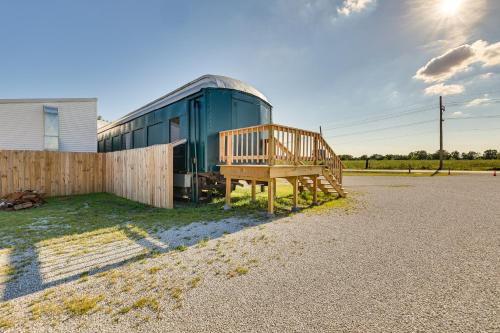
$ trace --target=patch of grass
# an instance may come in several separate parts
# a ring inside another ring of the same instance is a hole
[[[179,287],[174,287],[170,289],[170,295],[174,300],[179,301],[182,299],[182,289]]]
[[[79,277],[78,283],[83,283],[87,281],[88,281],[89,272],[87,271],[88,272],[84,272],[80,274],[80,279]]]
[[[208,238],[204,238],[200,240],[197,244],[197,248],[199,248],[206,247],[208,243],[209,239]]]
[[[175,248],[175,249],[180,252],[186,251],[188,248],[188,247],[184,245],[180,245]]]
[[[407,170],[410,165],[412,169],[435,170],[439,167],[439,160],[369,160],[369,169],[392,169],[390,170],[398,169]],[[500,171],[500,160],[485,160],[480,159],[476,160],[445,160],[443,169],[460,170],[468,170],[487,171],[496,169]],[[365,160],[347,160],[343,162],[347,169],[365,169]]]
[[[146,306],[157,313],[159,310],[159,303],[157,299],[150,297],[143,297],[134,302],[135,303],[131,306],[135,309],[140,309],[146,307]]]
[[[63,310],[60,305],[52,302],[44,302],[40,303],[35,303],[32,308],[31,311],[32,316],[33,320],[37,320],[39,319],[43,316],[49,316],[47,317],[52,318],[56,315],[60,315],[63,311]]]
[[[386,176],[411,177],[423,177],[448,176],[448,174],[446,173],[439,173],[433,176],[433,173],[428,172],[424,172],[412,171],[411,173],[405,172],[369,172],[358,171],[354,172],[344,172],[344,176]],[[453,174],[450,176],[454,176]]]
[[[5,317],[1,317],[0,320],[0,328],[4,329],[8,329],[13,327],[14,323],[14,321],[10,319]]]
[[[246,267],[241,266],[237,266],[236,268],[228,272],[228,277],[230,278],[247,274],[249,271],[250,270]]]
[[[129,306],[125,306],[127,307],[124,307],[119,310],[118,311],[117,313],[121,315],[128,313],[131,309],[131,307]]]
[[[154,274],[160,271],[161,269],[162,268],[158,266],[154,266],[148,269],[149,274]]]
[[[200,276],[197,276],[193,278],[188,282],[188,284],[191,289],[195,288],[201,283],[202,279]]]
[[[15,270],[14,266],[8,264],[3,266],[0,269],[0,276],[3,275],[5,275],[10,276],[15,274],[16,272],[16,268]]]
[[[75,315],[83,315],[88,313],[91,311],[97,309],[98,303],[104,299],[103,295],[92,296],[82,295],[77,295],[64,300],[64,304],[65,308],[70,314]]]

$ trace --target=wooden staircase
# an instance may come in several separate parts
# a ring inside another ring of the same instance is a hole
[[[322,191],[323,193],[328,195],[337,193],[340,197],[345,197],[347,194],[341,184],[338,183],[334,177],[330,174],[325,167],[324,173],[317,177],[317,184],[316,191]],[[299,186],[302,186],[308,190],[312,192],[314,189],[314,176],[310,176],[306,175],[307,176],[298,177],[299,182]]]
[[[344,198],[347,194],[342,185],[342,176],[344,165],[324,138],[318,133],[275,124],[262,125],[219,132],[219,151],[220,169],[226,180],[226,185],[235,179],[251,181],[253,185],[257,182],[268,182],[268,212],[273,213],[273,199],[275,191],[274,186],[276,178],[286,178],[294,188],[294,207],[297,201],[296,194],[298,187],[305,188],[313,193],[313,201],[316,202],[318,190],[328,194],[336,193]],[[226,206],[230,208],[230,196],[231,188],[226,186]],[[256,192],[252,188],[252,193]]]

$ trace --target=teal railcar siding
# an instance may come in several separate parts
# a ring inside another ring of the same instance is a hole
[[[144,147],[156,144],[169,143],[170,137],[170,120],[178,117],[180,122],[180,136],[188,140],[187,146],[183,148],[184,165],[179,166],[180,161],[176,162],[176,172],[186,173],[193,172],[195,152],[197,156],[198,172],[218,171],[218,152],[219,147],[218,136],[220,131],[268,123],[272,123],[271,105],[255,96],[231,89],[215,88],[204,88],[197,93],[178,101],[111,128],[98,134],[98,151],[105,152]]]

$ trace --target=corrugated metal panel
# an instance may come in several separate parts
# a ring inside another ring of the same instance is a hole
[[[95,152],[97,143],[97,126],[96,122],[97,112],[96,100],[92,99],[88,99],[80,101],[56,102],[52,100],[38,100],[35,102],[27,102],[24,100],[17,103],[13,100],[0,100],[0,149],[19,150],[44,150],[43,105],[58,107],[59,113],[59,151],[87,152]]]

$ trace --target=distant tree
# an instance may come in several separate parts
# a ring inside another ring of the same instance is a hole
[[[103,120],[103,117],[100,115],[98,115],[97,118],[97,120]]]
[[[451,152],[450,154],[450,158],[454,160],[459,160],[460,158],[460,152],[459,152],[455,150],[456,151]]]
[[[360,160],[364,160],[368,159],[368,157],[365,153],[365,155],[361,155],[359,158]]]
[[[345,154],[343,155],[339,155],[339,158],[342,160],[352,160],[356,159],[351,155]]]
[[[374,154],[370,156],[370,159],[379,160],[383,160],[384,158],[384,156],[380,154]]]
[[[483,157],[484,159],[488,159],[488,160],[492,159],[496,159],[498,154],[498,151],[494,149],[489,149],[485,151],[484,150]]]
[[[392,154],[386,154],[384,157],[384,159],[388,160],[392,160],[394,159],[394,155]]]
[[[418,151],[412,152],[408,155],[408,159],[417,160],[424,160],[428,159],[428,153],[424,150],[420,150]]]
[[[473,160],[479,158],[479,153],[472,151],[467,152],[469,153],[462,153],[462,159],[471,160]]]
[[[440,158],[440,152],[438,149],[435,153],[431,154],[431,159],[435,160],[439,160]],[[443,150],[443,159],[446,160],[450,159],[450,153],[445,150]]]

